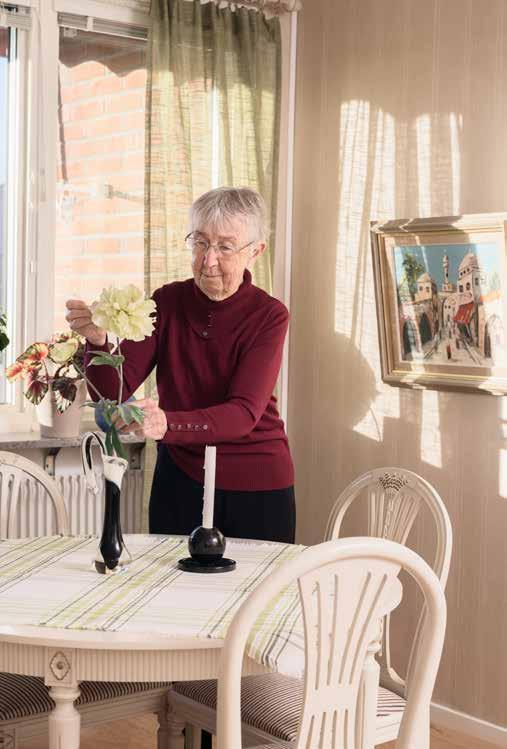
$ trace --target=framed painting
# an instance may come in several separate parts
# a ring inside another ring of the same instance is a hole
[[[507,269],[506,246],[507,218],[506,214],[484,214],[391,221],[383,224],[372,222],[371,230],[374,276],[383,380],[391,385],[471,391],[507,395]]]

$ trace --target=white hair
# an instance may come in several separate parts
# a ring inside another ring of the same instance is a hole
[[[255,190],[247,187],[234,188],[230,187],[219,187],[205,193],[195,200],[190,209],[189,216],[190,227],[192,231],[199,227],[210,226],[220,228],[231,221],[240,218],[248,222],[253,235],[252,240],[266,241],[269,233],[269,228],[266,207],[263,197]]]

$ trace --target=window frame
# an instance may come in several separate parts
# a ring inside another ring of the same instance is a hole
[[[30,106],[29,96],[30,88],[30,61],[29,57],[31,29],[24,28],[24,24],[9,23],[9,15],[6,26],[16,30],[16,60],[14,68],[9,71],[10,83],[9,87],[8,160],[8,182],[6,207],[7,235],[7,251],[10,257],[7,272],[7,301],[6,308],[8,328],[9,344],[4,353],[6,365],[11,362],[24,339],[25,314],[26,304],[25,274],[28,203],[28,151],[27,146],[29,138],[27,112]],[[1,405],[0,429],[6,417],[15,428],[24,420],[22,404],[20,403],[21,387],[5,382]],[[15,135],[11,141],[13,131]]]
[[[56,227],[56,165],[58,136],[57,114],[58,110],[59,12],[149,28],[150,14],[93,0],[14,0],[11,4],[32,8],[32,23],[26,39],[27,89],[24,98],[26,109],[23,157],[23,178],[19,196],[19,239],[17,265],[16,324],[6,358],[8,364],[32,341],[47,339],[53,332],[54,319],[53,306],[47,301],[54,298]],[[295,85],[297,12],[281,16],[282,42],[282,117],[280,132],[280,151],[277,224],[275,228],[277,250],[274,266],[274,294],[290,309],[290,297]],[[22,395],[22,383],[17,383],[11,392],[11,403],[0,404],[0,432],[29,431],[33,421],[33,408]],[[287,420],[289,341],[285,345],[280,378],[279,405],[282,418]]]

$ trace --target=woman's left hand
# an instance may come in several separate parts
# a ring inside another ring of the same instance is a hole
[[[150,398],[139,400],[132,403],[144,412],[144,419],[143,424],[139,424],[135,421],[128,425],[121,421],[116,422],[118,430],[122,434],[134,432],[138,437],[151,438],[157,440],[162,439],[167,431],[167,420],[165,412],[159,408],[158,404]]]

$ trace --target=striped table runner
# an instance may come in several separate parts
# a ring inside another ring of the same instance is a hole
[[[30,539],[0,541],[0,623],[5,624],[21,624],[79,630],[96,630],[114,632],[156,633],[174,637],[223,638],[236,611],[252,590],[280,564],[300,553],[305,547],[273,543],[228,540],[226,554],[237,561],[236,571],[216,575],[184,573],[177,568],[177,560],[188,555],[186,537],[136,535],[125,538],[134,560],[126,572],[110,576],[98,575],[92,566],[98,540],[88,537],[45,537]],[[248,655],[258,662],[288,675],[301,676],[303,668],[303,632],[297,588],[293,585],[267,607],[253,629],[247,649]]]

